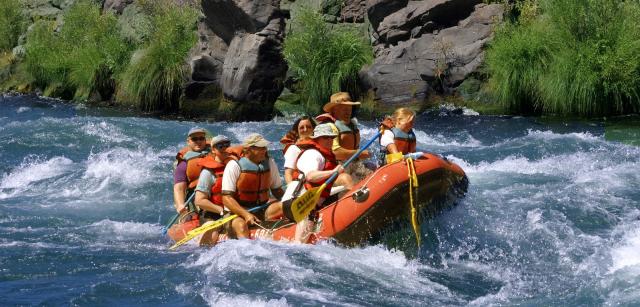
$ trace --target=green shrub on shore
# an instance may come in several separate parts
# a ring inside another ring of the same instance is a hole
[[[26,28],[27,23],[27,19],[23,12],[23,0],[0,0],[0,52],[8,51],[17,45],[18,39]]]
[[[373,62],[373,52],[369,43],[364,39],[362,34],[350,29],[338,28],[331,29],[323,20],[322,15],[304,8],[294,20],[296,30],[289,34],[285,40],[283,52],[285,59],[301,84],[301,97],[308,112],[316,113],[327,100],[331,94],[343,90],[354,91],[356,86],[357,73],[364,65]]]
[[[64,23],[59,32],[54,32],[54,22],[39,20],[28,34],[25,46],[26,54],[24,62],[27,70],[34,78],[37,86],[47,89],[44,93],[68,99],[86,100],[90,94],[96,92],[101,94],[103,99],[108,99],[115,87],[113,76],[122,73],[133,48],[119,34],[117,28],[117,20],[111,13],[101,14],[99,6],[90,0],[78,0],[64,15]]]
[[[185,64],[185,60],[190,50],[197,40],[195,30],[198,11],[189,5],[179,5],[172,1],[162,1],[162,3],[151,7],[152,13],[151,21],[153,32],[149,37],[149,41],[143,49],[137,51],[126,70],[120,79],[121,89],[120,97],[124,97],[131,103],[137,104],[143,111],[176,111],[179,106],[179,100],[185,80],[190,68]]]
[[[539,112],[588,116],[614,115],[640,111],[640,6],[637,2],[618,0],[523,0],[520,7],[535,8],[536,14],[521,14],[527,18],[521,18],[497,31],[495,39],[487,53],[487,65],[494,94],[501,103],[514,111],[526,113]]]

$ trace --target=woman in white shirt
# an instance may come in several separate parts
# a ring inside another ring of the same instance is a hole
[[[313,131],[316,125],[315,121],[310,117],[305,115],[295,121],[291,129],[280,141],[284,147],[283,151],[284,153],[284,177],[287,184],[293,180],[293,172],[295,168],[297,159],[301,152],[301,149],[296,146],[297,142],[310,139],[313,133]]]

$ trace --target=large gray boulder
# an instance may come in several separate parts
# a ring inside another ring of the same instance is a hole
[[[482,2],[482,0],[427,0],[423,1],[412,1],[404,8],[384,18],[380,23],[376,29],[379,37],[379,42],[387,45],[417,37],[424,33],[432,32],[434,30],[455,26],[458,21],[468,16],[474,9],[475,5]]]
[[[272,113],[274,102],[282,90],[287,67],[281,53],[284,31],[284,18],[287,14],[279,10],[279,0],[202,0],[202,7],[204,16],[198,26],[198,43],[192,50],[189,62],[192,70],[191,76],[185,88],[186,104],[190,101],[214,100],[220,98],[219,92],[229,99],[233,109],[231,120],[262,120],[269,119]]]
[[[237,35],[232,41],[223,65],[222,84],[222,89],[225,96],[236,102],[233,114],[247,120],[258,120],[269,118],[273,110],[273,104],[283,89],[287,67],[281,53],[282,40],[280,36],[273,34],[282,32],[285,23],[274,19],[270,26],[257,33],[248,33]]]
[[[253,33],[260,31],[269,24],[271,19],[280,17],[279,0],[202,0],[202,9],[205,16],[207,25],[221,38],[228,44],[230,43],[238,32]]]
[[[477,4],[470,15],[455,26],[443,29],[439,32],[423,34],[417,38],[411,38],[405,41],[398,41],[396,45],[378,49],[378,53],[374,62],[369,68],[361,72],[361,77],[367,89],[373,89],[376,95],[376,99],[391,104],[395,104],[424,99],[431,87],[446,86],[453,86],[463,81],[467,75],[476,70],[482,62],[484,57],[483,49],[491,37],[493,24],[501,20],[503,13],[503,6],[499,4]]]
[[[385,17],[390,15],[395,12],[407,6],[409,0],[367,0],[366,5],[367,13],[369,20],[373,27],[373,29],[377,29],[379,24]]]

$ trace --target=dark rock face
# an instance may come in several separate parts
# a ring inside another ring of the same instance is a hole
[[[386,45],[395,44],[399,41],[414,38],[421,33],[430,32],[434,30],[448,27],[455,26],[459,20],[463,19],[468,16],[473,10],[475,5],[482,2],[482,0],[428,0],[426,1],[412,1],[404,8],[384,18],[376,29],[379,35],[380,42]]]
[[[212,86],[217,86],[226,98],[234,102],[231,120],[265,120],[271,117],[273,110],[273,104],[282,90],[287,68],[281,52],[285,26],[284,21],[286,14],[279,9],[279,0],[202,0],[202,6],[205,17],[199,24],[198,29],[199,41],[192,51],[190,62],[192,70],[191,78],[185,89],[185,97],[192,100],[203,99],[201,92],[213,93]]]
[[[377,29],[380,23],[385,17],[390,15],[395,12],[407,6],[409,0],[366,0],[366,7],[369,20],[372,25],[374,29]]]
[[[493,24],[501,19],[503,12],[503,5],[495,4],[491,5],[479,4],[467,8],[460,1],[440,1],[423,1],[410,3],[407,7],[385,18],[378,28],[385,30],[384,34],[380,33],[380,39],[385,41],[376,49],[376,58],[372,66],[360,73],[365,86],[375,91],[377,99],[392,104],[424,99],[430,88],[443,91],[463,81],[466,76],[477,69],[483,60],[484,56],[483,48],[491,37]],[[451,21],[445,18],[440,8],[445,2],[449,2],[450,10],[457,7],[457,12],[466,11],[470,13],[455,26],[443,28],[439,30],[422,30],[426,27],[440,29],[444,20]],[[407,33],[400,35],[400,32],[415,32],[417,37],[410,38]],[[390,43],[390,38],[398,38],[391,41],[396,45],[384,45]],[[426,23],[416,23],[416,18]],[[426,10],[427,6],[435,11]],[[416,13],[421,16],[427,17],[415,17]],[[436,25],[429,25],[430,20]],[[461,1],[466,3],[478,1]],[[409,38],[401,41],[400,38]]]
[[[212,31],[229,45],[237,32],[255,33],[265,27],[271,19],[278,17],[279,12],[279,0],[202,0],[202,6],[203,12],[206,18],[206,23]]]

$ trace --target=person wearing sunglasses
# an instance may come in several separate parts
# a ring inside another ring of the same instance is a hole
[[[228,162],[232,160],[238,160],[238,158],[230,149],[231,142],[225,135],[219,135],[211,139],[211,153],[199,161],[198,163],[202,168],[195,191],[195,204],[200,210],[199,220],[202,225],[210,221],[214,221],[222,217],[224,213],[224,207],[221,194],[222,188],[222,178],[225,167]],[[219,233],[218,229],[213,229],[203,234],[199,243],[201,245],[213,245],[217,242]]]
[[[174,205],[177,212],[182,213],[189,211],[185,203],[188,190],[195,188],[199,174],[193,171],[196,167],[198,161],[208,154],[210,150],[210,146],[206,143],[206,137],[207,131],[199,127],[194,127],[189,130],[187,137],[187,146],[181,149],[176,156],[175,163],[173,186]]]

